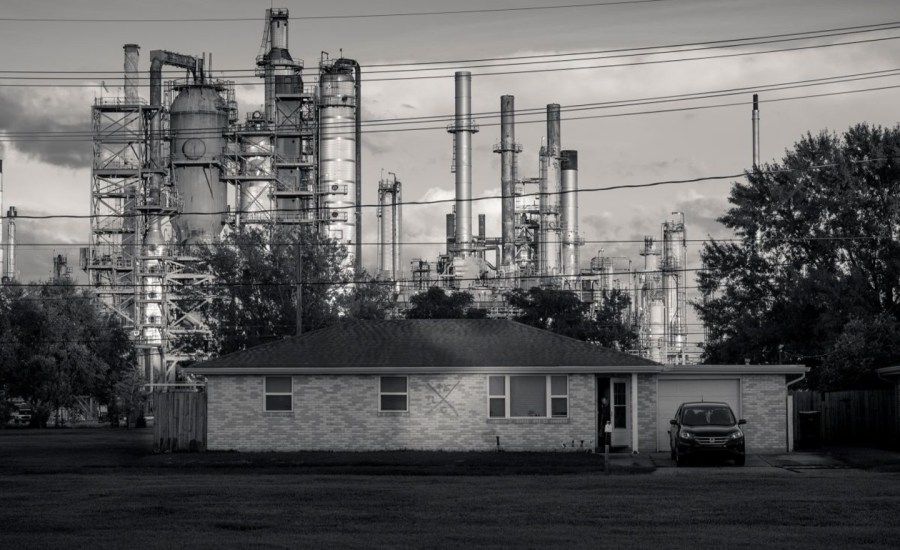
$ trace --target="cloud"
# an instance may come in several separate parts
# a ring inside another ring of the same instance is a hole
[[[39,161],[69,168],[84,168],[90,165],[92,154],[90,118],[90,99],[85,90],[53,89],[42,90],[11,88],[0,89],[0,132],[11,135],[7,138],[13,148]]]
[[[17,278],[23,282],[29,282],[47,280],[51,275],[54,257],[59,254],[67,257],[67,266],[71,268],[73,280],[84,283],[86,277],[79,267],[79,250],[84,244],[89,233],[89,222],[85,219],[59,219],[41,220],[21,218],[16,222],[16,240],[17,244],[15,252]],[[19,215],[38,216],[52,214],[46,211],[29,211],[19,208]]]

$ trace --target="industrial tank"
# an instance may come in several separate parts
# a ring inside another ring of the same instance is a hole
[[[179,92],[170,108],[170,129],[172,137],[171,151],[174,183],[182,198],[182,211],[173,221],[176,240],[179,244],[194,244],[211,241],[219,235],[227,203],[227,187],[220,179],[219,163],[225,147],[224,133],[228,120],[226,104],[220,95],[218,86],[207,84],[186,84],[174,87]]]
[[[353,263],[354,248],[350,246],[355,241],[356,229],[355,215],[357,178],[357,126],[356,121],[358,105],[356,75],[356,62],[348,59],[338,59],[321,67],[319,99],[319,206],[323,233],[348,247],[348,263]]]

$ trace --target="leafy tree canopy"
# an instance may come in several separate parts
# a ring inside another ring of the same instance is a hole
[[[431,287],[426,291],[415,294],[410,299],[412,306],[406,313],[406,317],[410,319],[451,319],[474,318],[484,318],[486,314],[485,310],[473,307],[474,299],[473,295],[465,291],[461,291],[448,294],[440,287]]]
[[[114,403],[119,383],[135,366],[135,351],[127,333],[113,315],[101,309],[94,296],[85,291],[78,291],[74,285],[56,281],[37,286],[7,286],[0,289],[0,384],[8,395],[26,400],[35,412],[34,422],[45,426],[51,411],[72,406],[77,396],[93,396],[103,403]]]
[[[525,324],[574,338],[599,344],[603,346],[625,351],[632,349],[637,336],[623,318],[624,314],[630,303],[629,297],[619,290],[605,291],[601,306],[592,317],[590,304],[581,301],[574,292],[534,287],[528,290],[515,289],[507,294],[508,302],[522,312],[515,319]]]
[[[804,136],[780,161],[746,174],[746,183],[735,183],[730,196],[731,207],[719,220],[738,236],[737,242],[708,241],[700,251],[704,269],[697,278],[702,297],[695,305],[711,336],[703,351],[706,363],[742,363],[746,357],[755,363],[802,362],[813,367],[810,384],[821,389],[843,389],[874,384],[873,369],[900,362],[896,335],[900,334],[900,244],[897,239],[900,228],[900,127],[888,129],[860,124],[840,135],[825,133]]]
[[[296,233],[286,229],[278,229],[268,233],[254,228],[230,234],[222,243],[202,247],[197,253],[204,267],[214,276],[214,283],[204,292],[212,292],[212,300],[206,310],[205,319],[212,333],[211,341],[190,340],[182,343],[187,351],[202,351],[212,355],[226,354],[296,334],[296,293],[298,250],[302,261],[302,323],[304,332],[324,327],[346,317],[365,318],[384,318],[392,305],[393,298],[390,286],[370,279],[366,273],[354,274],[345,268],[347,253],[345,247],[332,240],[306,235],[299,237],[301,243],[298,248]]]

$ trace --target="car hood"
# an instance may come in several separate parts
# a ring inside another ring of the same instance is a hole
[[[737,427],[736,425],[724,426],[713,426],[705,425],[703,426],[684,426],[684,428],[699,436],[720,436],[727,435],[735,431]]]

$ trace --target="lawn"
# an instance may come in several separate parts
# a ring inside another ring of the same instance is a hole
[[[415,460],[398,453],[410,464],[399,469],[416,475],[391,475],[387,454],[366,473],[327,475],[317,468],[349,469],[345,459],[322,458],[315,464],[253,455],[146,455],[141,448],[143,433],[113,432],[95,433],[0,434],[0,548],[243,547],[325,548],[420,547],[517,547],[744,548],[896,548],[900,535],[900,475],[847,470],[755,473],[747,469],[689,469],[667,474],[606,475],[581,466],[582,455],[555,455],[558,461],[576,460],[558,473],[542,462],[540,475],[506,472],[497,476],[476,468],[477,475],[427,475],[427,469],[413,472]],[[433,469],[446,462],[431,458]]]

